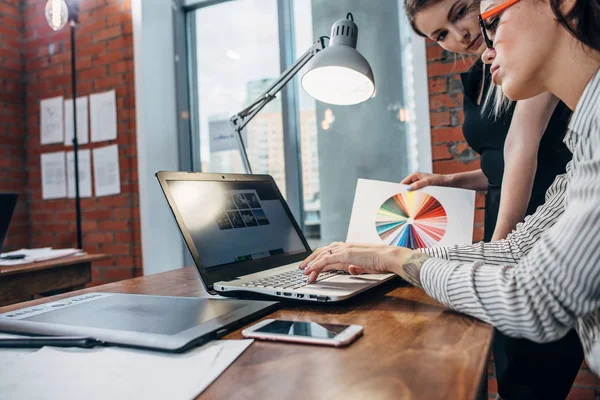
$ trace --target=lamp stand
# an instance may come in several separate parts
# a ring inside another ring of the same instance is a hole
[[[80,194],[79,175],[78,152],[77,120],[77,110],[76,101],[77,97],[76,92],[76,64],[75,41],[75,33],[76,21],[74,17],[70,22],[71,46],[71,55],[72,91],[73,117],[73,140],[72,138],[74,157],[74,170],[75,192],[76,219],[77,239],[77,248],[82,250],[82,239],[81,216],[81,203]]]
[[[231,117],[230,122],[232,128],[235,132],[238,140],[243,164],[247,173],[252,174],[252,170],[242,136],[242,131],[252,119],[259,112],[271,101],[276,98],[276,94],[283,89],[284,86],[321,50],[325,49],[324,36],[316,41],[296,62],[282,73],[280,77],[251,104],[243,110]]]

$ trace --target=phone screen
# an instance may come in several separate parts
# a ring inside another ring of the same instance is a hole
[[[279,334],[286,335],[319,338],[333,338],[346,329],[349,325],[325,324],[310,322],[282,321],[280,320],[276,320],[255,331],[257,332]]]

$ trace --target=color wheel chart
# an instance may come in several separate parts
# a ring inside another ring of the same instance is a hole
[[[422,192],[407,192],[397,194],[385,201],[376,213],[376,231],[385,244],[405,247],[413,249],[430,247],[434,246],[441,240],[445,233],[447,224],[447,215],[444,208],[437,199],[430,195]]]

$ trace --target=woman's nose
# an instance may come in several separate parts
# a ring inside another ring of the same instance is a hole
[[[486,64],[492,64],[495,58],[496,54],[496,53],[495,49],[486,48],[486,49],[482,55],[481,57],[483,62]]]

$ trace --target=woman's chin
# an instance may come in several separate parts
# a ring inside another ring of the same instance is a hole
[[[519,84],[505,77],[499,84],[502,88],[503,93],[511,100],[516,101],[523,100],[534,97],[539,94],[543,92],[543,90],[537,90],[530,85],[524,84]]]

